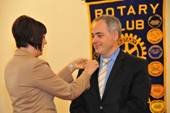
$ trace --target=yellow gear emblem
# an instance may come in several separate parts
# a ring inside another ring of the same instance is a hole
[[[126,52],[130,54],[136,55],[136,56],[141,58],[146,59],[147,52],[146,51],[146,45],[145,47],[144,43],[140,37],[137,37],[137,35],[132,36],[134,35],[131,33],[128,35],[128,33],[124,33],[126,34],[121,34],[121,36],[118,42],[119,46],[121,46],[122,49],[123,47],[124,52]]]

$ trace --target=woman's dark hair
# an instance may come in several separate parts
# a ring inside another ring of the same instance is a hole
[[[13,24],[12,28],[12,32],[15,39],[17,48],[23,47],[27,47],[28,45],[29,44],[35,48],[35,49],[39,49],[41,51],[42,42],[44,37],[43,35],[46,34],[47,31],[45,25],[38,21],[28,16],[24,15],[19,17],[18,17]]]

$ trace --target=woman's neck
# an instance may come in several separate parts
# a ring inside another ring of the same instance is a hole
[[[38,52],[39,54],[38,50],[37,50],[33,47],[30,45],[26,46],[28,47],[20,47],[19,49],[23,50],[28,52],[35,57],[38,57],[39,56]]]

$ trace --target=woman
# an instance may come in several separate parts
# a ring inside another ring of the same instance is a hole
[[[80,94],[90,86],[89,80],[92,74],[96,69],[98,67],[98,63],[94,60],[78,59],[74,61],[64,68],[57,74],[54,73],[47,62],[38,58],[38,56],[42,55],[43,49],[45,44],[47,44],[45,37],[46,29],[45,25],[38,21],[30,17],[26,16],[21,16],[17,18],[12,27],[12,32],[16,43],[17,49],[13,57],[9,62],[6,67],[5,72],[5,76],[6,86],[12,101],[13,109],[13,113],[56,113],[55,105],[54,104],[53,99],[55,96],[64,99],[68,100],[72,100],[79,96]],[[84,68],[84,72],[83,72],[81,77],[73,81],[72,73],[74,70]]]

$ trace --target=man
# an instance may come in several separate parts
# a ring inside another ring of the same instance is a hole
[[[147,64],[145,60],[136,57],[123,52],[119,47],[118,43],[121,33],[121,26],[120,21],[115,17],[102,15],[104,16],[99,17],[92,22],[92,43],[95,51],[99,56],[100,68],[92,75],[91,82],[90,80],[91,85],[90,89],[86,90],[81,96],[76,99],[72,101],[70,108],[71,113],[147,113],[147,101],[149,94],[150,89],[150,85],[149,76],[147,72]],[[108,66],[102,66],[105,59],[109,59],[106,64]],[[100,79],[104,74],[104,82]]]

